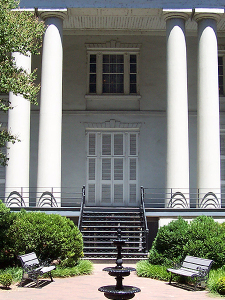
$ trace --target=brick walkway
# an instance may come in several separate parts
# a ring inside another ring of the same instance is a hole
[[[92,275],[77,276],[77,277],[61,279],[56,278],[53,283],[45,280],[39,282],[46,283],[42,288],[38,289],[32,287],[26,288],[25,287],[19,288],[15,285],[11,290],[6,290],[0,289],[0,299],[9,300],[101,300],[108,299],[104,297],[104,293],[97,291],[100,286],[115,284],[115,279],[102,270],[105,266],[110,266],[110,264],[94,264],[94,271]],[[125,278],[123,282],[124,285],[133,285],[140,288],[141,292],[136,294],[134,299],[139,300],[151,300],[155,299],[164,300],[172,300],[170,299],[179,300],[209,300],[214,298],[210,297],[206,291],[198,291],[194,292],[177,286],[170,285],[166,282],[159,281],[146,278],[137,277],[133,271],[130,276]],[[135,265],[130,264],[126,265],[135,267]],[[123,266],[126,266],[125,262]],[[111,265],[115,267],[115,264]]]

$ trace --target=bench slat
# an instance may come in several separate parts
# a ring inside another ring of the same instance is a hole
[[[186,256],[185,260],[184,261],[184,262],[188,262],[197,264],[208,267],[209,266],[212,264],[212,260],[208,259],[199,258],[191,256]]]
[[[207,270],[208,268],[208,267],[203,265],[197,264],[195,264],[183,261],[185,262],[182,263],[182,267],[194,270],[198,270],[198,268],[204,269]]]

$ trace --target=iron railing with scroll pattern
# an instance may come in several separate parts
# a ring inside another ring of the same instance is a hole
[[[31,188],[33,187],[27,188],[22,187],[20,188],[10,188],[8,195],[3,201],[8,207],[50,207],[54,208],[67,207],[80,207],[82,200],[82,192],[81,188],[62,187],[59,194],[58,189],[54,188],[49,189],[49,191],[45,191],[41,193],[37,198],[36,188]],[[58,198],[61,202],[61,205],[57,204],[59,203]]]
[[[216,189],[172,189],[148,188],[142,187],[142,192],[143,196],[142,196],[145,204],[145,208],[170,208],[174,209],[178,208],[191,209],[197,208],[204,209],[208,208],[212,209],[225,208],[225,194],[221,194],[220,189],[216,190]]]

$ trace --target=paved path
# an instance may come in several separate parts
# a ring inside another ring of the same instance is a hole
[[[9,290],[0,289],[0,299],[3,300],[101,300],[108,299],[104,297],[104,293],[98,291],[98,287],[112,284],[115,285],[115,280],[113,277],[109,276],[107,272],[102,271],[103,268],[110,265],[102,264],[94,264],[94,271],[92,275],[76,276],[78,277],[60,279],[56,278],[54,282],[50,282],[45,280],[41,283],[48,283],[39,289],[31,287],[24,287],[20,288],[15,285]],[[214,298],[209,296],[206,291],[197,291],[195,292],[171,285],[166,282],[145,278],[137,277],[133,271],[130,276],[125,278],[123,282],[124,285],[133,285],[140,288],[141,292],[136,294],[134,298],[136,300],[151,300],[155,299],[162,300],[209,300]],[[130,264],[126,266],[132,266],[135,267],[135,265]]]

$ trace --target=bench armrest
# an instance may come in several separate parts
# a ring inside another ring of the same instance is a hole
[[[29,274],[30,273],[38,273],[41,268],[39,264],[35,264],[31,265],[24,265],[24,267],[23,267],[25,272]]]
[[[209,273],[208,270],[204,269],[203,269],[200,267],[197,268],[197,269],[199,273],[199,275],[201,278],[205,278],[208,274]]]

